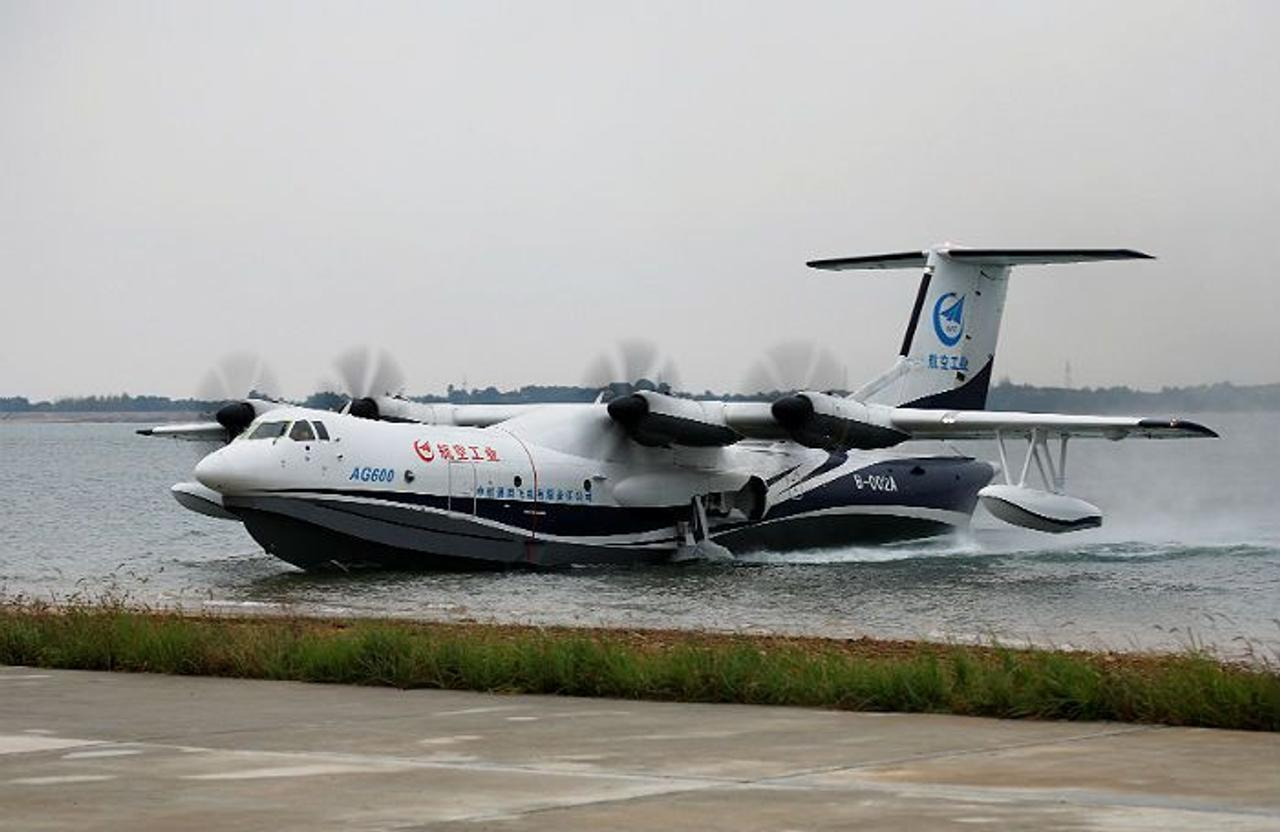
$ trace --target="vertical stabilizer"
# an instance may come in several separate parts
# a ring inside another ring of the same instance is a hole
[[[810,267],[833,270],[907,268],[924,266],[923,274],[896,363],[884,373],[853,393],[852,397],[866,403],[929,409],[981,410],[985,408],[1011,268],[1020,265],[1127,259],[1150,259],[1148,255],[1126,249],[971,249],[943,244],[926,251],[812,261]]]

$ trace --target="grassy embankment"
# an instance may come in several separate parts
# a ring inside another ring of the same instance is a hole
[[[52,608],[31,604],[0,606],[0,664],[485,691],[704,702],[732,702],[885,711],[928,712],[1043,719],[1108,720],[1280,731],[1280,676],[1273,667],[1239,667],[1201,655],[1151,656],[859,640],[853,641],[683,633],[271,618],[254,619],[135,610],[117,605]]]

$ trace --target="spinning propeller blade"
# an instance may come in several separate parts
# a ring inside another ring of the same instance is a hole
[[[779,343],[770,348],[751,368],[744,378],[743,391],[749,394],[782,394],[802,390],[824,391],[842,389],[845,385],[845,367],[831,350],[808,341],[797,340]]]
[[[666,392],[678,388],[680,383],[678,372],[673,361],[668,358],[664,359],[655,343],[643,338],[630,338],[619,341],[613,348],[602,353],[589,364],[583,380],[587,386],[616,393],[639,388],[650,389]]]
[[[336,388],[349,399],[344,411],[361,418],[376,419],[381,417],[375,396],[395,396],[403,391],[405,376],[399,365],[386,349],[376,351],[366,346],[356,346],[336,357],[334,364],[339,380]],[[326,389],[332,389],[333,385],[326,383]]]
[[[239,434],[253,421],[257,413],[247,399],[256,398],[276,400],[280,399],[280,387],[276,377],[260,356],[245,351],[225,355],[206,373],[197,389],[197,399],[211,404],[213,412],[209,414],[222,426],[226,433],[224,441],[229,441]],[[218,443],[200,441],[197,448],[202,455],[214,449]]]
[[[356,346],[339,355],[334,364],[344,393],[354,400],[379,395],[395,395],[403,391],[405,380],[404,373],[389,352],[384,349],[376,352],[367,346]]]
[[[592,361],[584,375],[584,385],[602,390],[607,400],[628,394],[637,389],[648,389],[666,393],[679,386],[679,375],[673,361],[662,356],[659,348],[654,342],[641,338],[628,338],[620,341],[611,349],[605,351]],[[625,455],[632,441],[624,429],[602,410],[599,435],[588,443],[588,454],[594,458],[617,459]]]
[[[197,399],[213,403],[236,401],[254,396],[262,398],[277,399],[280,394],[280,386],[274,374],[266,365],[260,356],[245,352],[228,354],[218,361],[205,375],[197,389]]]

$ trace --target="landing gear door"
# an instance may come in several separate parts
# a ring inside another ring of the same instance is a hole
[[[469,461],[450,461],[448,465],[449,487],[448,510],[459,513],[474,515],[476,510],[477,475],[474,463]]]

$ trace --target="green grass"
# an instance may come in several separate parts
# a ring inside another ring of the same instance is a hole
[[[33,604],[0,606],[0,664],[390,686],[661,700],[789,705],[859,710],[947,713],[1018,718],[1125,721],[1270,731],[1280,730],[1280,677],[1273,668],[1228,665],[1201,653],[1149,656],[895,642],[841,641],[674,633],[272,618],[252,619],[136,610],[117,604],[52,608]]]

